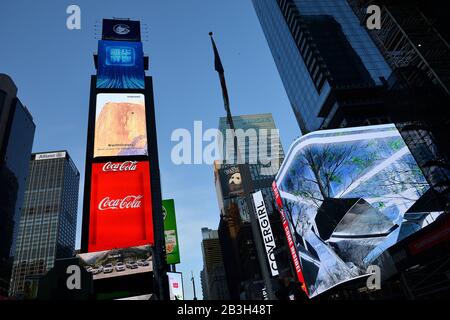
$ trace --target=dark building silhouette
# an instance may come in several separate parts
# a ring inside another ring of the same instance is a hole
[[[35,130],[35,125],[32,117],[28,110],[20,101],[17,97],[17,88],[11,78],[4,74],[0,74],[0,296],[7,296],[9,287],[13,260],[14,256],[23,200],[28,172],[29,160],[31,153]]]
[[[72,160],[66,150],[54,152],[33,154],[30,163],[30,170],[25,194],[19,233],[17,240],[10,291],[11,296],[20,297],[24,294],[25,281],[28,277],[45,275],[47,271],[53,268],[56,259],[69,258],[73,256],[75,249],[79,183],[80,175]]]
[[[229,299],[229,293],[226,281],[224,264],[217,230],[213,230],[206,228],[202,228],[202,249],[204,266],[201,279],[202,283],[203,299],[206,300],[225,300]]]

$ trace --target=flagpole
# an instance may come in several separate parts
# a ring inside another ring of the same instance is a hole
[[[215,68],[219,75],[224,103],[224,105],[226,112],[228,125],[232,131],[234,148],[236,158],[241,176],[244,194],[249,212],[250,219],[253,237],[256,249],[259,264],[263,280],[265,282],[267,293],[269,300],[275,300],[276,298],[273,292],[271,278],[268,268],[268,263],[265,256],[265,250],[263,247],[263,240],[259,230],[259,224],[256,215],[256,211],[253,204],[252,193],[254,191],[253,182],[248,163],[244,163],[241,158],[235,133],[235,128],[230,107],[229,99],[223,67],[213,36],[212,32],[209,33],[212,43],[215,56]]]

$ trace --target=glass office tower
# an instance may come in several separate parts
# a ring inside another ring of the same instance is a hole
[[[377,120],[379,116],[376,110],[379,103],[383,78],[387,79],[391,73],[391,69],[346,1],[342,0],[253,0],[253,3],[301,130],[305,133],[324,128],[348,126],[355,124],[366,124],[384,122]]]
[[[10,296],[21,297],[24,293],[24,287],[27,277],[32,277],[43,275],[53,267],[56,259],[72,257],[75,249],[79,181],[80,175],[72,160],[66,151],[58,151],[49,153],[33,154],[30,163],[30,169],[22,212],[19,234],[17,240],[16,251],[10,288]]]
[[[16,96],[17,92],[17,88],[11,79],[4,74],[0,74],[0,296],[7,296],[8,294],[11,273],[15,250],[15,245],[18,232],[22,206],[29,166],[29,163],[35,131],[35,126],[32,116]]]

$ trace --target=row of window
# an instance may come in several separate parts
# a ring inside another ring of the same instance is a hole
[[[300,53],[302,56],[308,71],[318,93],[320,92],[326,80],[327,69],[314,44],[308,30],[304,25],[296,6],[289,0],[278,0],[281,10],[286,20],[288,26],[296,43]]]

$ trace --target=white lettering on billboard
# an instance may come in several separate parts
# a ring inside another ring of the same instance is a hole
[[[276,276],[279,274],[274,252],[274,250],[276,247],[275,240],[272,231],[266,207],[264,201],[263,196],[261,190],[253,194],[253,198],[260,226],[262,236],[264,243],[269,264],[272,276]]]
[[[54,153],[48,153],[40,154],[36,154],[35,159],[36,160],[44,160],[61,158],[65,158],[66,156],[66,152],[56,152]]]
[[[103,172],[109,172],[128,171],[136,171],[138,162],[136,161],[126,161],[121,163],[117,163],[107,162],[103,167]]]
[[[111,199],[108,197],[103,198],[99,203],[98,208],[99,210],[103,211],[107,210],[126,209],[131,209],[140,208],[142,203],[141,200],[143,197],[142,195],[131,195],[125,197],[121,199]]]

